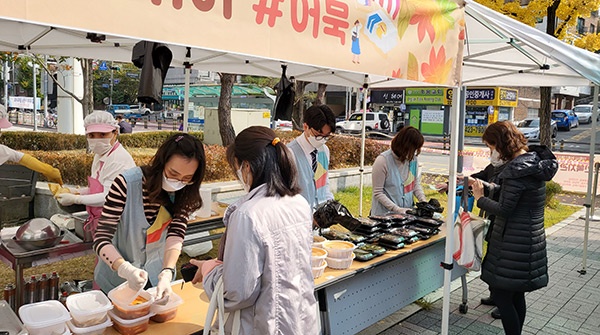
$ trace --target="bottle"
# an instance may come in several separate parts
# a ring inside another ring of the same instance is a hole
[[[60,298],[59,297],[59,302],[61,302],[66,308],[66,302],[68,295],[66,291],[62,291],[62,294]]]
[[[37,290],[37,280],[35,276],[36,275],[32,275],[29,280],[25,283],[25,294],[26,296],[24,300],[24,304],[33,303],[37,302],[38,295]]]
[[[44,301],[48,300],[48,278],[46,273],[43,273],[38,281],[37,287],[39,288],[37,290],[38,294],[38,302]]]
[[[54,271],[49,279],[48,284],[48,299],[51,300],[58,300],[59,298],[59,291],[60,291],[59,287],[59,283],[60,279],[57,273],[57,272]]]
[[[12,309],[14,312],[15,308],[16,298],[15,299],[16,293],[16,289],[15,285],[11,284],[7,284],[4,289],[4,299],[7,303]]]

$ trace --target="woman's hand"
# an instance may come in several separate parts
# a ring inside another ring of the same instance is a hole
[[[478,179],[473,179],[474,181],[471,186],[475,200],[477,200],[482,197],[484,196],[484,187],[482,181]],[[471,184],[471,182],[472,178],[469,178],[469,184]]]
[[[190,259],[190,263],[198,267],[198,269],[193,279],[192,280],[192,284],[194,284],[201,283],[203,278],[202,271],[201,271],[203,264],[207,261],[192,259]]]

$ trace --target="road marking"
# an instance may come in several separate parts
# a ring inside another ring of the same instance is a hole
[[[569,140],[572,140],[577,141],[582,140],[588,137],[591,137],[591,130],[593,129],[587,129],[576,135],[571,137]]]

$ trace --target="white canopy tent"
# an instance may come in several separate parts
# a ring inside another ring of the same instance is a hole
[[[223,19],[216,13],[182,11],[176,8],[156,10],[160,6],[149,2],[109,0],[102,4],[102,8],[92,16],[85,4],[72,0],[0,0],[0,50],[7,51],[69,56],[130,62],[133,45],[142,39],[166,43],[173,52],[173,66],[182,66],[187,60],[197,69],[252,75],[279,76],[282,62],[287,64],[287,74],[300,80],[347,86],[362,86],[367,79],[372,87],[498,85],[523,86],[586,86],[600,83],[600,58],[596,55],[560,42],[554,38],[486,8],[470,0],[465,0],[464,50],[456,46],[448,53],[462,58],[462,65],[453,66],[456,76],[451,75],[443,82],[427,82],[423,76],[394,78],[389,71],[382,71],[378,68],[388,68],[393,60],[376,58],[365,61],[366,65],[353,67],[340,60],[346,54],[334,52],[322,62],[317,61],[314,54],[330,52],[324,48],[312,48],[308,40],[297,37],[292,30],[284,31],[283,41],[290,39],[288,45],[300,48],[298,52],[288,53],[279,36],[262,25],[258,28],[250,26],[245,21],[236,29],[243,38],[232,39],[241,44],[236,45],[221,36],[211,37],[210,33],[227,27],[228,19]],[[452,141],[451,151],[449,199],[447,208],[454,208],[458,149],[459,141]],[[442,333],[447,334],[449,307],[450,272],[445,270],[445,285]],[[455,99],[453,106],[451,133],[458,134],[459,103]],[[447,234],[445,263],[452,263],[452,234]],[[144,12],[143,20],[126,25],[127,20],[131,21],[131,7]],[[92,43],[88,37],[89,32],[104,36],[102,43]],[[194,29],[182,27],[178,22],[193,22]],[[186,58],[187,47],[191,47],[191,56]],[[240,13],[235,6],[232,10],[234,16]],[[450,228],[453,223],[450,215],[447,224]],[[593,161],[593,147],[590,151],[590,161]],[[69,13],[70,9],[76,9],[74,14]],[[168,6],[166,0],[161,6]],[[253,37],[248,31],[256,33]]]

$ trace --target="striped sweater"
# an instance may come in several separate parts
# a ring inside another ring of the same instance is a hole
[[[112,245],[112,240],[117,229],[117,226],[125,206],[127,191],[127,184],[123,176],[119,175],[114,181],[107,196],[95,235],[93,247],[96,254],[100,255],[100,251],[107,246],[111,246],[103,252],[109,265],[121,257],[117,250]],[[167,229],[167,237],[165,250],[176,248],[180,250],[184,239],[187,226],[187,217],[180,213],[176,213],[172,215],[172,220]],[[150,202],[145,184],[145,177],[142,182],[143,188],[143,203],[145,216],[148,222],[153,223],[160,209],[160,204]]]

